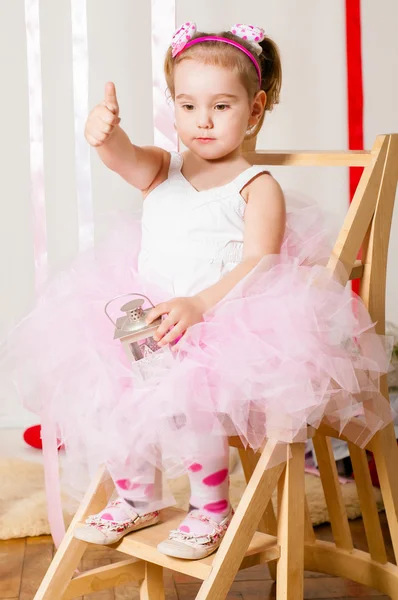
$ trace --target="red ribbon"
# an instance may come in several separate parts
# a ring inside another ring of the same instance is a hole
[[[364,116],[363,87],[362,59],[361,36],[361,7],[360,0],[346,0],[345,4],[346,14],[346,54],[347,68],[348,112],[348,141],[350,150],[362,150],[364,146],[363,120]],[[363,171],[363,167],[350,167],[349,172],[349,179],[350,201],[351,202]],[[353,290],[358,293],[359,289],[359,279],[353,282]]]

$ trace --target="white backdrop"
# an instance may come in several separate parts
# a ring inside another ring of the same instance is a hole
[[[101,100],[105,81],[112,80],[116,85],[121,109],[122,125],[136,144],[150,144],[153,140],[151,57],[151,1],[139,0],[0,0],[0,57],[2,136],[0,148],[1,204],[0,235],[0,336],[32,306],[39,283],[70,262],[79,251],[95,243],[107,227],[100,215],[112,208],[135,209],[140,205],[140,195],[104,166],[83,141],[83,125],[88,110]],[[257,147],[271,149],[347,149],[347,116],[344,0],[281,0],[274,2],[259,0],[177,0],[177,24],[189,19],[196,21],[200,29],[221,30],[237,22],[253,23],[263,27],[280,45],[283,63],[284,80],[280,105],[267,117]],[[398,39],[395,34],[398,12],[397,0],[362,0],[362,14],[366,147],[370,148],[377,133],[398,132],[396,104],[398,93]],[[286,191],[295,190],[317,199],[330,214],[334,225],[341,222],[348,205],[348,174],[345,168],[280,168],[273,171]],[[388,271],[387,317],[398,324],[398,213],[396,209],[393,225]],[[7,398],[0,398],[0,425],[12,426],[36,421],[34,417],[7,405]]]

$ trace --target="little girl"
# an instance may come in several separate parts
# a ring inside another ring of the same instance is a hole
[[[359,414],[370,436],[392,419],[390,407],[378,389],[378,376],[387,371],[389,358],[362,302],[330,276],[318,258],[331,252],[314,223],[312,206],[296,212],[287,210],[280,186],[263,166],[250,166],[242,154],[242,143],[259,132],[266,114],[279,100],[281,69],[279,51],[261,28],[239,24],[220,34],[198,33],[194,23],[185,23],[175,34],[165,60],[166,79],[175,107],[175,127],[187,151],[170,153],[156,147],[135,147],[121,128],[115,86],[108,82],[104,101],[89,114],[85,139],[96,148],[104,163],[143,193],[142,236],[129,230],[127,245],[122,227],[114,240],[95,262],[86,257],[55,280],[31,315],[10,335],[8,342],[8,368],[27,406],[38,412],[49,411],[66,449],[67,480],[84,491],[95,468],[105,462],[117,489],[118,499],[77,527],[74,536],[96,544],[113,544],[126,534],[158,522],[158,510],[173,503],[160,472],[171,478],[188,472],[191,486],[190,509],[184,521],[158,546],[159,551],[174,557],[200,559],[217,549],[233,516],[228,493],[228,435],[239,435],[245,444],[257,450],[268,437],[284,443],[306,438],[307,425],[317,426],[325,415],[340,432],[351,417]],[[103,314],[104,303],[115,295],[132,291],[146,294],[157,304],[148,315],[148,322],[164,317],[155,335],[159,347],[143,374],[139,363],[127,364]]]

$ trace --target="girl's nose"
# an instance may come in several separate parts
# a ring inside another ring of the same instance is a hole
[[[210,115],[206,112],[202,112],[198,114],[197,121],[197,126],[200,128],[205,128],[207,129],[212,127],[212,121]]]

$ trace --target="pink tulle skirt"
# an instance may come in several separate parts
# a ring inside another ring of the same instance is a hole
[[[113,340],[114,328],[104,314],[105,302],[120,294],[134,292],[148,295],[155,304],[168,298],[168,293],[138,275],[139,224],[121,227],[95,255],[81,256],[71,268],[56,277],[41,296],[35,309],[7,336],[0,361],[0,384],[7,395],[14,394],[29,409],[40,415],[44,412],[56,424],[58,435],[66,449],[63,473],[75,492],[84,492],[92,475],[100,464],[107,463],[130,478],[146,464],[155,466],[171,477],[181,475],[190,463],[207,451],[199,444],[204,435],[239,435],[245,445],[258,449],[268,437],[283,442],[307,438],[307,425],[317,427],[324,416],[341,433],[353,415],[360,419],[367,434],[360,439],[362,443],[393,419],[391,407],[379,390],[379,377],[388,371],[391,352],[391,340],[376,334],[367,310],[360,299],[352,293],[350,285],[342,286],[322,264],[330,250],[315,207],[305,204],[289,210],[285,240],[280,255],[265,258],[218,304],[204,315],[204,321],[190,328],[180,342],[178,352],[163,348],[154,353],[150,361],[129,364],[119,342]]]

